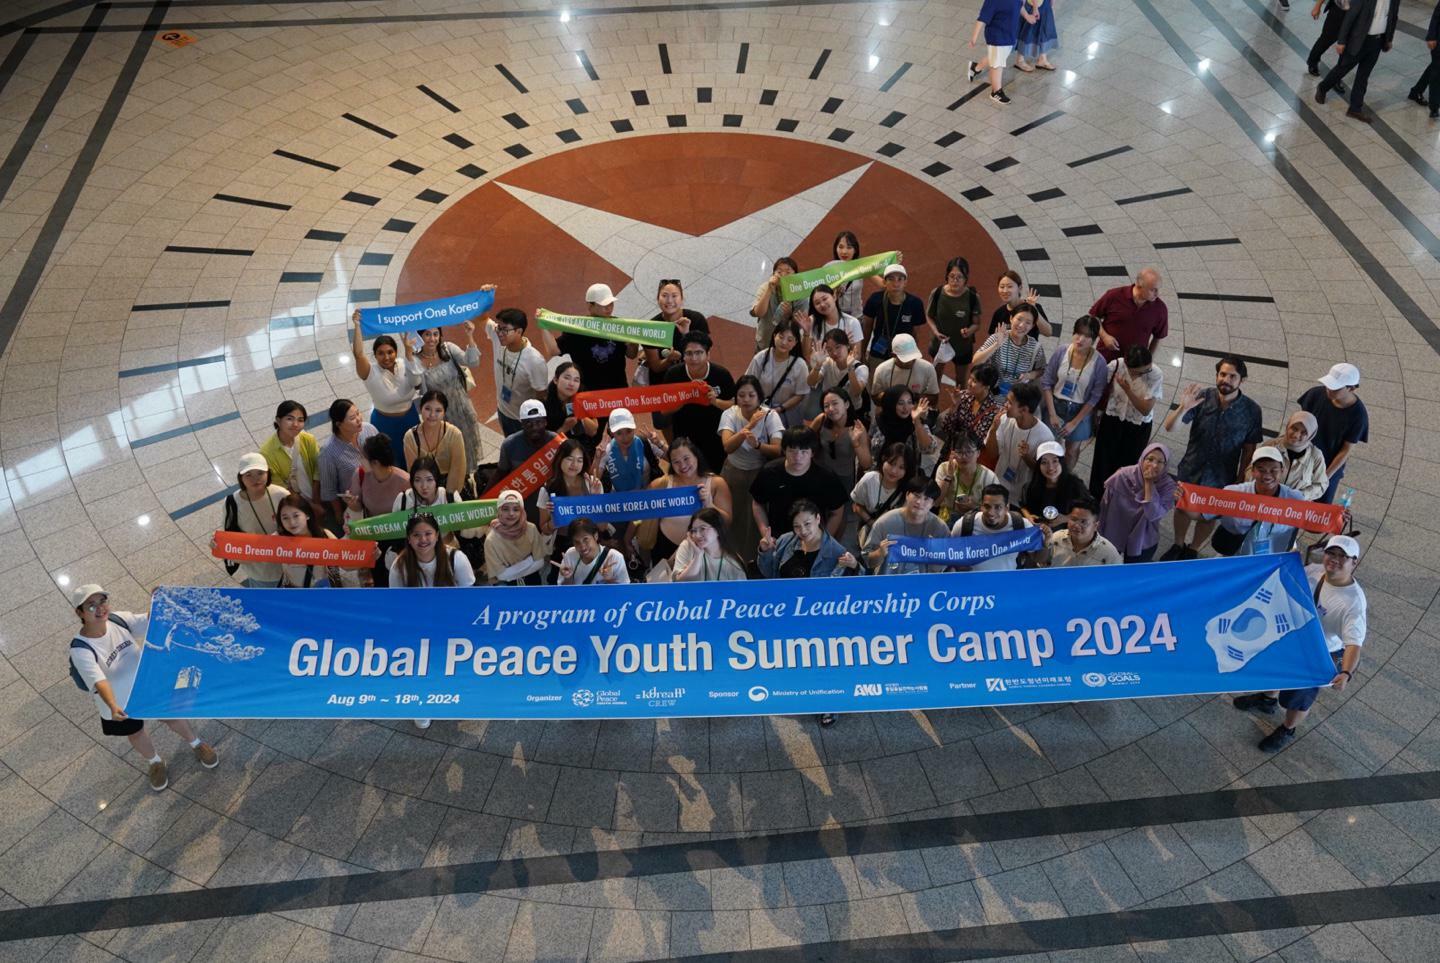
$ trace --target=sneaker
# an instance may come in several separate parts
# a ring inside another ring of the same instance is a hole
[[[417,719],[413,721],[416,728],[423,730],[430,728],[432,720],[428,719]]]
[[[1258,748],[1267,752],[1277,752],[1283,749],[1296,739],[1296,730],[1281,725],[1258,743]]]
[[[207,743],[201,741],[201,744],[193,748],[192,750],[196,758],[205,769],[214,769],[218,764],[218,755],[214,749]]]
[[[1183,557],[1186,550],[1186,546],[1175,544],[1159,557],[1159,561],[1170,561],[1179,560]]]
[[[1322,85],[1317,85],[1314,94],[1314,100],[1319,104],[1325,104],[1328,92],[1326,88]]]
[[[164,761],[156,762],[150,764],[148,770],[148,775],[150,787],[155,791],[161,791],[168,787],[168,773]]]
[[[1278,699],[1265,693],[1254,693],[1235,697],[1232,701],[1233,706],[1240,711],[1251,710],[1267,714],[1274,714],[1278,708]]]
[[[837,718],[834,714],[826,713],[819,716],[819,724],[824,727],[832,726]]]
[[[975,62],[967,62],[967,81],[973,82],[978,74],[978,71]]]
[[[1003,89],[993,91],[990,95],[990,99],[995,102],[1002,105],[1007,105],[1011,103],[1011,99],[1006,95]]]

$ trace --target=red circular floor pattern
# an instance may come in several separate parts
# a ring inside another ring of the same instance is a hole
[[[497,307],[518,306],[531,315],[537,307],[584,314],[584,292],[590,283],[605,282],[619,293],[632,278],[500,186],[498,182],[692,235],[702,234],[865,165],[871,165],[794,249],[764,252],[771,258],[789,253],[804,271],[830,260],[832,239],[841,229],[855,232],[865,254],[901,249],[910,276],[908,290],[923,299],[943,278],[944,264],[955,255],[967,257],[983,304],[993,303],[994,279],[1007,267],[998,248],[973,216],[935,187],[884,163],[832,146],[764,135],[717,133],[672,133],[629,138],[586,146],[536,160],[480,186],[455,203],[423,233],[408,256],[398,283],[398,304],[470,291],[485,283],[498,284]],[[717,360],[738,376],[750,359],[754,327],[712,314]],[[477,371],[476,403],[483,419],[494,411],[494,388],[488,356]],[[691,299],[685,306],[709,314],[715,309]],[[757,267],[750,291],[764,279]],[[870,279],[866,291],[878,289],[878,281]]]

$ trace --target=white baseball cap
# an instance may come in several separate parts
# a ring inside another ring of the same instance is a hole
[[[1332,366],[1326,375],[1317,380],[1326,387],[1333,390],[1360,385],[1360,372],[1357,366],[1342,362]]]
[[[608,417],[608,429],[611,434],[623,429],[635,429],[636,423],[633,415],[628,409],[621,407],[612,410]]]
[[[1063,461],[1065,453],[1065,447],[1062,443],[1054,441],[1048,441],[1043,443],[1037,448],[1036,460],[1047,455],[1055,455]]]
[[[1337,548],[1345,552],[1350,558],[1359,559],[1361,555],[1360,546],[1354,538],[1346,535],[1332,535],[1328,540],[1325,547],[1326,552],[1332,548]]]
[[[69,592],[69,598],[73,608],[80,608],[86,600],[97,594],[107,594],[101,585],[91,583],[78,586]]]
[[[519,492],[512,489],[507,489],[499,493],[497,500],[497,506],[509,502],[524,503],[524,496]]]
[[[240,459],[237,473],[242,475],[249,471],[259,470],[263,471],[269,468],[268,463],[263,455],[255,452],[242,455]]]
[[[921,353],[913,336],[902,332],[893,338],[891,347],[894,355],[899,361],[909,363],[921,358]]]
[[[529,399],[522,403],[519,412],[519,418],[521,421],[533,418],[543,418],[547,417],[547,413],[544,403],[537,399]]]
[[[1269,459],[1277,462],[1281,464],[1285,464],[1285,457],[1278,448],[1271,446],[1263,446],[1256,449],[1253,454],[1250,463],[1252,466],[1260,460]]]
[[[883,276],[887,277],[893,274],[897,274],[903,277],[908,277],[908,272],[902,264],[894,263],[887,266],[883,272]]]
[[[606,306],[614,303],[616,299],[610,287],[602,282],[591,285],[586,291],[586,302]]]

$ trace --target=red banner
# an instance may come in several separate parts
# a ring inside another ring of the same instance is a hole
[[[500,493],[506,490],[515,490],[528,497],[539,489],[549,477],[551,465],[559,447],[567,438],[562,432],[558,434],[538,450],[523,464],[491,486],[480,498],[485,499],[497,498]]]
[[[704,382],[694,381],[686,383],[579,392],[574,398],[575,417],[605,417],[616,408],[625,407],[633,413],[673,411],[688,404],[708,404],[711,386]]]
[[[376,559],[377,542],[369,541],[251,534],[218,530],[215,534],[215,547],[212,553],[215,557],[244,562],[285,564],[360,569],[373,567]]]
[[[1206,514],[1245,518],[1303,529],[1307,531],[1338,534],[1344,531],[1344,507],[1323,503],[1281,498],[1188,484],[1183,485],[1178,507],[1187,511]]]

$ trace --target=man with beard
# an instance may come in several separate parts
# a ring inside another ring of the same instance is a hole
[[[1191,425],[1187,447],[1176,474],[1182,483],[1218,488],[1245,481],[1245,472],[1255,448],[1261,439],[1262,412],[1258,404],[1240,391],[1248,372],[1244,360],[1226,355],[1216,362],[1215,387],[1204,389],[1192,382],[1181,393],[1179,407],[1170,411],[1164,422],[1164,431],[1172,431],[1178,420]],[[1177,506],[1174,517],[1175,545],[1161,557],[1162,561],[1195,558],[1215,529],[1216,520],[1185,511]],[[1190,536],[1193,522],[1195,530],[1193,541]]]

